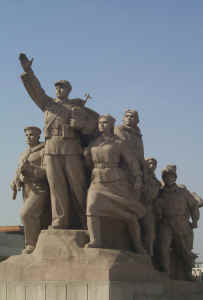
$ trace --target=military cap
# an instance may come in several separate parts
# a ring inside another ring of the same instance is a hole
[[[176,165],[167,165],[162,171],[162,177],[163,177],[168,174],[170,173],[175,175],[176,176],[177,176],[176,169],[177,171]]]
[[[24,128],[24,132],[26,132],[28,130],[34,131],[38,134],[40,135],[41,133],[41,129],[39,127],[33,126],[28,126]]]
[[[56,82],[55,81],[55,86],[61,85],[67,88],[71,91],[72,90],[72,86],[69,81],[65,80],[60,80]]]

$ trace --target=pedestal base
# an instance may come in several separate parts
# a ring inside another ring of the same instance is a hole
[[[171,281],[153,268],[150,257],[146,255],[138,255],[132,252],[121,250],[99,249],[89,249],[84,247],[89,238],[86,231],[56,230],[41,231],[35,251],[29,255],[22,255],[14,256],[0,263],[0,300],[159,300],[203,300],[203,285],[199,283],[195,283],[176,281]]]
[[[130,282],[126,283],[120,282],[99,281],[83,282],[78,281],[76,282],[54,281],[28,281],[24,282],[6,281],[8,282],[0,281],[0,299],[3,300],[203,300],[203,289],[202,284],[198,283],[174,282],[173,281],[167,284],[151,282],[138,282],[134,283]]]

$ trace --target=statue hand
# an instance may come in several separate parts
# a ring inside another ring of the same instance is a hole
[[[17,184],[16,186],[15,182],[12,182],[10,186],[13,192],[12,195],[12,200],[16,200],[17,192]]]
[[[22,67],[25,72],[29,71],[31,69],[32,63],[34,59],[32,58],[30,61],[24,53],[20,53],[19,58],[20,62]]]

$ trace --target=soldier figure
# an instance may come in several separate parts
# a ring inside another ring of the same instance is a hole
[[[145,216],[141,219],[142,231],[143,236],[144,246],[149,254],[149,255],[153,256],[154,243],[156,235],[156,225],[154,208],[155,202],[157,199],[160,191],[161,185],[160,181],[156,178],[155,171],[157,167],[157,160],[153,158],[147,158],[145,159],[146,163],[148,172],[147,177],[147,181],[145,182],[144,191],[142,198],[142,202],[145,206],[146,210],[146,212]]]
[[[162,177],[164,185],[156,204],[156,210],[157,214],[160,219],[160,231],[159,242],[160,260],[161,268],[171,277],[171,269],[170,252],[171,248],[183,262],[183,267],[188,280],[191,280],[191,272],[194,255],[191,251],[193,247],[193,228],[197,228],[197,224],[199,219],[199,210],[197,201],[191,193],[187,190],[185,186],[176,184],[176,180],[177,176],[176,171],[176,166],[172,165],[168,165],[162,172]],[[190,222],[190,217],[193,222]]]
[[[87,186],[82,158],[81,134],[92,134],[95,130],[97,122],[94,112],[84,107],[85,101],[80,99],[68,99],[68,96],[72,89],[71,85],[68,81],[62,80],[55,83],[56,91],[56,100],[46,95],[34,73],[31,68],[32,60],[28,60],[25,54],[21,54],[19,58],[25,73],[22,74],[21,78],[27,91],[35,103],[45,114],[45,124],[44,128],[45,140],[45,157],[44,159],[46,172],[50,190],[52,213],[52,227],[58,229],[71,228],[71,217],[72,207],[74,207],[80,218],[81,221],[85,214],[85,203]]]
[[[142,136],[140,129],[138,126],[139,120],[139,116],[137,111],[135,110],[130,110],[130,109],[125,112],[123,119],[123,124],[116,127],[115,130],[115,134],[122,140],[128,143],[128,145],[131,149],[135,155],[136,159],[143,174],[143,182],[145,179],[146,173],[146,169],[144,155],[144,147],[143,143]]]
[[[49,192],[48,183],[46,179],[46,174],[44,170],[41,166],[42,162],[44,147],[44,143],[39,142],[41,132],[40,128],[36,127],[27,127],[23,130],[25,131],[26,139],[28,146],[25,152],[21,155],[17,171],[16,176],[11,185],[13,192],[13,198],[15,201],[17,192],[22,189],[23,193],[24,205],[21,212],[21,219],[24,226],[25,242],[25,248],[23,251],[24,255],[33,252],[34,248],[35,248],[40,231],[41,227],[40,218],[46,206],[49,199]]]
[[[101,217],[111,217],[122,221],[127,224],[129,232],[134,248],[137,253],[143,254],[147,253],[143,247],[140,234],[140,226],[138,220],[144,216],[145,212],[144,206],[136,199],[136,195],[139,191],[142,185],[141,172],[139,166],[133,154],[128,147],[129,146],[113,134],[115,119],[109,115],[100,116],[98,125],[101,136],[91,143],[84,153],[87,163],[92,169],[92,180],[88,191],[87,202],[87,219],[88,229],[90,236],[90,242],[87,247],[99,248],[104,246],[101,235],[102,227]],[[134,180],[134,185],[131,185],[124,171],[120,166],[120,162],[121,160],[126,162]]]

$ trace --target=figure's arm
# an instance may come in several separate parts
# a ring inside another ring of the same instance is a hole
[[[198,204],[195,198],[189,190],[185,188],[185,193],[187,198],[187,202],[190,213],[190,214],[192,221],[192,226],[193,228],[197,228],[198,226],[198,221],[200,217],[200,213]]]
[[[37,106],[43,111],[44,111],[46,106],[49,104],[52,99],[48,96],[47,96],[45,92],[41,86],[39,81],[37,77],[35,75],[31,67],[32,65],[33,59],[29,60],[28,59],[25,54],[21,53],[19,57],[20,62],[24,72],[21,76],[22,81],[28,93]]]

